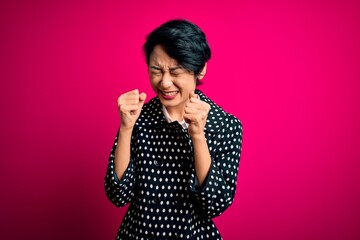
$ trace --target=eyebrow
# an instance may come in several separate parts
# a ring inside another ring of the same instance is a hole
[[[160,67],[156,66],[150,66],[150,68],[157,70],[162,70]]]
[[[182,69],[184,68],[180,66],[177,66],[169,68],[169,71],[173,71],[178,69]],[[157,70],[162,70],[162,68],[158,66],[150,66],[150,68]]]

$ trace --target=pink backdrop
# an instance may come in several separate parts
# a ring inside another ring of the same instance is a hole
[[[225,240],[234,239],[250,240],[254,239],[335,240],[360,239],[360,85],[360,6],[359,1],[265,1],[257,0],[213,2],[207,1],[56,1],[35,0],[31,1],[0,1],[0,36],[1,172],[0,239],[114,239],[125,210],[116,208],[106,198],[103,187],[108,155],[119,124],[116,102],[118,96],[125,91],[138,88],[152,96],[141,48],[146,34],[164,21],[177,17],[187,18],[200,26],[206,33],[213,52],[202,90],[225,109],[241,119],[244,127],[243,152],[241,158],[237,192],[233,205],[215,221]]]

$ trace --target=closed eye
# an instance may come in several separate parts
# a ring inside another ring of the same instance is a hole
[[[158,71],[150,71],[150,74],[153,75],[159,76],[162,75],[162,72]]]
[[[170,74],[176,76],[181,74],[185,72],[185,69],[181,67],[174,67],[176,68],[171,68],[170,70]]]
[[[150,69],[150,73],[153,75],[161,75],[163,72],[161,68],[156,66],[151,66]]]

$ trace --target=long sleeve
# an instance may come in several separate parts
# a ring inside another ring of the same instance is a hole
[[[208,175],[203,183],[202,187],[199,187],[195,173],[193,172],[190,181],[190,188],[195,194],[202,208],[204,214],[210,218],[218,216],[224,212],[232,203],[235,195],[237,178],[242,144],[242,125],[240,121],[232,115],[228,115],[228,118],[224,118],[224,125],[215,141],[212,142],[211,146],[211,150],[216,152],[213,157]]]
[[[117,146],[117,142],[118,134],[117,134],[112,148],[110,153],[108,165],[106,175],[104,181],[105,191],[109,200],[114,204],[119,207],[124,206],[130,202],[134,196],[135,187],[136,175],[134,168],[134,162],[133,158],[134,154],[134,135],[132,135],[131,144],[131,155],[129,164],[122,178],[118,179],[117,175],[114,169],[115,150]]]

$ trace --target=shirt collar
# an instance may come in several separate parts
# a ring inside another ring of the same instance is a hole
[[[165,118],[168,123],[174,122],[174,121],[171,117],[166,108],[163,104],[162,106],[162,110],[164,114]],[[185,129],[187,129],[189,125],[183,118],[181,121],[178,121],[181,126]]]
[[[168,123],[174,122],[174,121],[171,117],[166,108],[163,104],[162,106],[162,110],[164,114],[165,118]],[[178,121],[181,126],[185,129],[187,129],[189,125],[183,118],[181,121]],[[197,98],[200,99],[199,95],[197,95]]]

